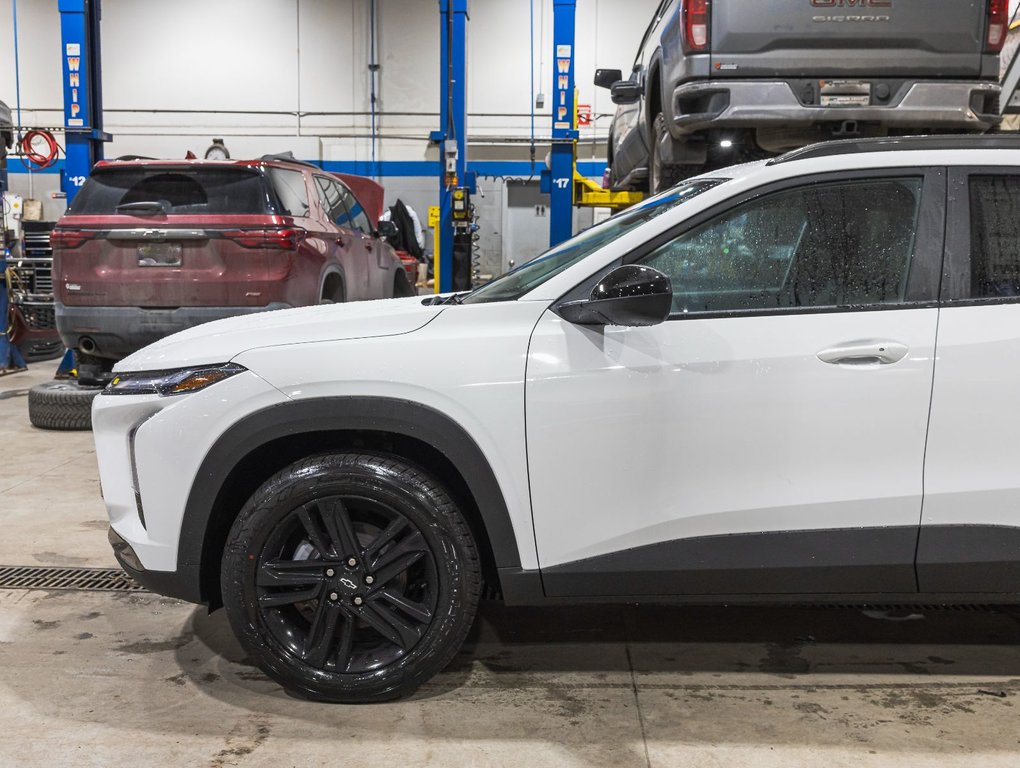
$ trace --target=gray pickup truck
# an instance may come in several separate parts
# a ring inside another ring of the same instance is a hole
[[[686,177],[708,169],[777,154],[824,139],[950,132],[985,132],[999,123],[999,56],[1010,24],[1007,0],[663,0],[641,42],[631,74],[625,79],[621,70],[598,69],[594,84],[611,89],[613,102],[618,105],[609,140],[609,160],[613,187],[659,191]]]

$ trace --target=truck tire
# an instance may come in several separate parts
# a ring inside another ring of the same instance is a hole
[[[74,381],[51,381],[36,386],[30,389],[28,395],[29,418],[32,425],[42,429],[68,431],[83,431],[91,429],[91,408],[94,397],[102,391],[102,387],[83,387]]]
[[[694,175],[700,170],[698,166],[690,165],[670,165],[664,164],[660,156],[660,144],[667,132],[664,114],[660,113],[656,116],[653,126],[653,142],[649,172],[649,190],[651,194],[657,194]]]

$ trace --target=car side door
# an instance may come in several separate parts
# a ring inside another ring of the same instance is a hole
[[[933,371],[945,198],[944,174],[938,168],[822,175],[759,189],[695,217],[627,258],[665,272],[673,282],[674,304],[669,320],[655,327],[595,327],[570,324],[550,310],[538,322],[530,344],[526,381],[528,458],[537,549],[548,596],[602,596],[914,593],[914,555],[922,501],[922,471]],[[561,301],[586,297],[601,275],[594,276]]]
[[[938,336],[937,358],[924,477],[925,501],[917,555],[918,580],[922,591],[934,593],[1016,593],[1020,587],[1020,409],[1016,404],[1020,374],[1020,168],[1004,166],[950,169],[947,250]]]
[[[341,182],[337,182],[341,189],[344,203],[348,213],[347,225],[354,234],[356,256],[362,261],[363,274],[365,275],[365,299],[388,298],[392,296],[392,278],[389,271],[393,265],[387,250],[376,239],[376,228],[372,223],[363,205],[349,188]]]
[[[344,201],[343,189],[337,181],[329,177],[316,175],[315,180],[320,199],[333,229],[333,237],[336,244],[335,256],[343,272],[345,301],[354,301],[367,298],[365,288],[367,279],[358,239],[350,226],[350,217]]]

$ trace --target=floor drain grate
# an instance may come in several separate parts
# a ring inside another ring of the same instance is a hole
[[[145,590],[120,569],[109,569],[58,567],[0,566],[0,589],[46,589],[115,592],[140,592]]]

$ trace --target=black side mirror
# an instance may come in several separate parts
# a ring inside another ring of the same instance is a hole
[[[555,311],[564,319],[574,324],[603,326],[610,325],[635,327],[656,325],[665,321],[671,312],[673,300],[673,292],[670,277],[653,268],[637,265],[626,265],[614,269],[594,287],[588,299],[561,304]]]
[[[399,228],[394,222],[384,220],[377,223],[377,236],[382,239],[390,241],[399,235]]]
[[[598,87],[610,89],[614,84],[623,80],[622,70],[618,69],[597,69],[594,78],[594,84]]]
[[[618,105],[623,105],[632,104],[638,102],[643,95],[643,87],[637,82],[630,80],[625,80],[615,83],[611,88],[611,100]]]

